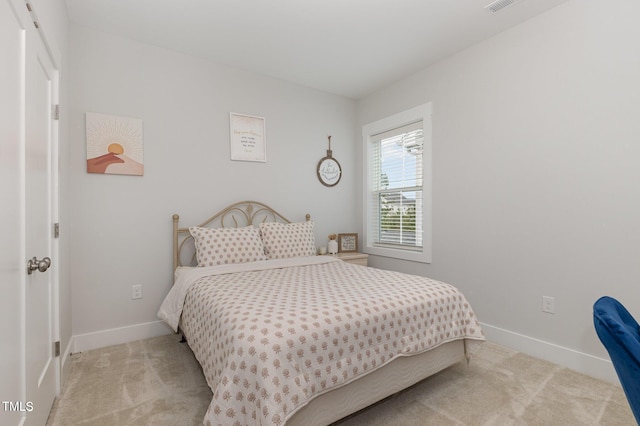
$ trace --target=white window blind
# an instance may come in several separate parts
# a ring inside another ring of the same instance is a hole
[[[432,129],[431,121],[432,103],[426,103],[366,124],[362,128],[364,160],[363,169],[363,227],[362,250],[366,253],[373,255],[418,262],[432,263],[432,221],[431,163]]]
[[[423,246],[423,152],[424,143],[423,130],[423,121],[419,121],[370,136],[369,175],[369,185],[370,191],[368,205],[370,222],[367,227],[368,239],[374,246],[414,251],[420,251]]]

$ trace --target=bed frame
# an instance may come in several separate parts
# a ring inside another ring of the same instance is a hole
[[[384,366],[350,383],[317,396],[299,410],[287,421],[285,425],[316,426],[326,425],[343,418],[413,385],[438,372],[465,359],[464,341],[458,340],[441,345],[430,351],[417,355],[397,358]],[[242,201],[231,205],[218,212],[197,226],[202,227],[235,227],[256,225],[262,222],[275,222],[290,223],[290,221],[267,205],[256,201]],[[179,214],[173,214],[173,254],[174,270],[180,266],[192,266],[196,264],[194,240],[190,235],[187,227],[179,227]],[[310,220],[310,215],[306,214],[306,221]]]
[[[221,228],[238,227],[256,225],[262,222],[273,222],[290,223],[292,222],[267,205],[263,203],[255,201],[241,201],[228,206],[207,219],[197,227]],[[179,227],[179,215],[175,213],[172,217],[173,223],[173,264],[174,270],[180,266],[193,266],[197,265],[194,241],[193,237],[190,235],[188,227]],[[306,214],[306,222],[311,220],[310,214]]]

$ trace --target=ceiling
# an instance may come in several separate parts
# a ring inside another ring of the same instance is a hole
[[[355,99],[359,99],[383,87],[556,6],[567,0],[519,0],[493,15],[484,8],[492,0],[84,0],[66,0],[69,19],[75,23],[150,44],[210,59],[215,62]]]

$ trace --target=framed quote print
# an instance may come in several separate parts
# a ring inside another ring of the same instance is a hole
[[[238,161],[266,162],[266,141],[265,120],[263,117],[259,117],[234,113],[230,113],[230,144],[231,160]]]
[[[358,233],[346,233],[344,234],[338,234],[338,246],[339,252],[345,252],[343,253],[354,252],[358,251]]]

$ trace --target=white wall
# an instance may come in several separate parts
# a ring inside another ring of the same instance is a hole
[[[156,310],[171,283],[170,215],[178,211],[186,223],[196,222],[215,210],[239,199],[261,199],[296,221],[309,211],[316,221],[319,245],[329,232],[361,232],[360,220],[361,148],[357,135],[362,125],[426,102],[433,102],[433,263],[429,265],[372,257],[371,265],[425,275],[458,285],[473,304],[491,339],[598,376],[612,378],[612,370],[600,360],[607,357],[592,328],[592,304],[602,294],[614,295],[640,316],[640,262],[636,260],[640,239],[640,119],[640,55],[636,46],[640,33],[633,19],[640,13],[639,3],[621,0],[607,3],[574,0],[422,71],[357,102],[222,66],[214,63],[75,26],[71,30],[71,96],[68,168],[70,243],[73,327],[79,350],[116,341],[127,333],[103,331],[127,326],[143,333],[155,332]],[[84,113],[91,111],[144,119],[145,177],[88,175],[85,171]],[[228,147],[228,113],[232,111],[267,117],[267,164],[230,162]],[[333,149],[346,174],[337,188],[325,188],[316,181],[315,165],[326,149],[326,135],[333,135]],[[541,296],[556,297],[556,315],[541,313]],[[130,300],[130,286],[143,284],[143,300]]]
[[[358,124],[362,125],[428,101],[433,102],[433,264],[427,265],[374,257],[369,262],[375,266],[426,275],[455,284],[467,295],[490,337],[594,375],[612,377],[610,368],[605,372],[590,364],[595,358],[608,358],[594,331],[591,306],[598,297],[607,294],[618,298],[640,317],[640,70],[639,27],[640,3],[622,0],[610,2],[574,0],[373,94],[358,103]],[[556,315],[541,312],[541,296],[555,296]]]
[[[211,62],[72,25],[70,35],[72,82],[71,92],[69,172],[71,182],[72,230],[73,333],[76,338],[76,350],[117,342],[122,336],[139,337],[137,333],[121,330],[100,333],[105,330],[146,324],[137,328],[143,335],[168,330],[147,324],[157,321],[156,312],[172,283],[171,214],[180,213],[182,225],[196,224],[230,203],[248,199],[263,201],[292,220],[303,220],[307,212],[316,221],[316,243],[323,244],[329,232],[351,232],[358,226],[359,219],[352,203],[358,194],[355,152],[355,101],[215,64]],[[141,118],[144,126],[144,154],[145,172],[144,177],[86,174],[85,111]],[[229,115],[230,111],[266,117],[267,163],[236,162],[229,159]],[[338,186],[326,189],[316,178],[316,164],[326,153],[328,135],[332,135],[333,154],[342,164],[344,175]],[[143,284],[143,299],[131,300],[131,287],[135,284]]]

